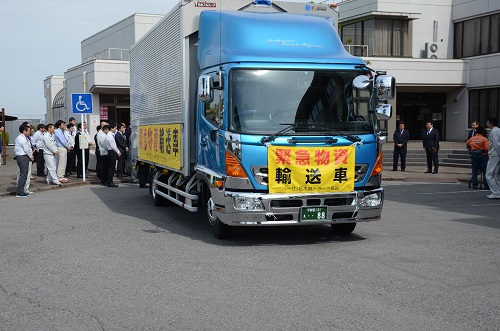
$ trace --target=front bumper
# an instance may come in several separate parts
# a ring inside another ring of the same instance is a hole
[[[310,194],[293,195],[287,194],[266,194],[229,192],[212,188],[211,192],[215,207],[214,214],[223,223],[234,226],[295,225],[330,224],[361,222],[371,221],[380,219],[383,203],[383,188],[367,191],[355,191],[346,193]],[[323,220],[301,220],[301,207],[327,207],[327,217]],[[234,205],[234,198],[242,197],[260,200],[264,210],[237,210]],[[380,200],[379,205],[363,206],[363,198],[379,194]]]

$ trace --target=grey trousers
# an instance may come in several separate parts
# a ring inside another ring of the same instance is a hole
[[[500,196],[500,177],[499,170],[500,157],[495,155],[493,156],[490,155],[490,157],[488,161],[487,166],[485,177],[489,187],[493,195],[498,196]]]
[[[24,191],[29,174],[30,165],[31,161],[27,155],[16,156],[17,165],[18,163],[19,171],[17,177],[17,188],[16,193],[19,194],[28,193]]]

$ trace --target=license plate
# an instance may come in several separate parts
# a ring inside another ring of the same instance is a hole
[[[301,210],[301,221],[309,221],[326,220],[327,218],[327,207],[302,207]]]

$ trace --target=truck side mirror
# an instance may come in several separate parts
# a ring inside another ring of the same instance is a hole
[[[378,104],[375,110],[376,114],[378,120],[387,120],[391,118],[392,114],[392,106],[389,104]]]
[[[383,144],[387,142],[388,132],[384,130],[380,131],[378,131],[376,132],[377,136],[379,142]]]
[[[212,76],[208,75],[201,75],[198,79],[198,92],[199,100],[203,102],[212,102],[213,100],[212,90],[213,80]]]
[[[396,91],[396,82],[394,77],[385,75],[381,75],[376,77],[375,90],[376,88],[376,94],[379,101],[385,101],[394,99]]]

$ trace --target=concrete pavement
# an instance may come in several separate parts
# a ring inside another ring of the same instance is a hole
[[[407,166],[406,171],[391,171],[390,167],[385,166],[383,173],[383,180],[388,181],[400,181],[420,183],[425,182],[453,183],[458,182],[469,182],[471,175],[471,168],[439,167],[439,174],[433,174],[423,173],[427,170],[425,166]],[[6,165],[0,165],[0,197],[6,196],[15,195],[16,191],[16,178],[18,170],[17,164],[13,157],[13,146],[7,147],[7,154]],[[36,164],[32,168],[32,175],[37,178],[31,181],[30,191],[35,193],[47,190],[73,187],[81,185],[100,185],[100,180],[96,177],[95,172],[87,172],[85,183],[82,179],[72,176],[68,177],[69,181],[61,186],[46,184],[45,178],[36,177]],[[393,143],[386,143],[382,152],[392,155]],[[459,147],[463,147],[464,143],[449,143],[443,142],[447,148]],[[421,148],[421,143],[410,143],[409,148]],[[115,182],[131,182],[131,177],[118,181],[115,177]]]

